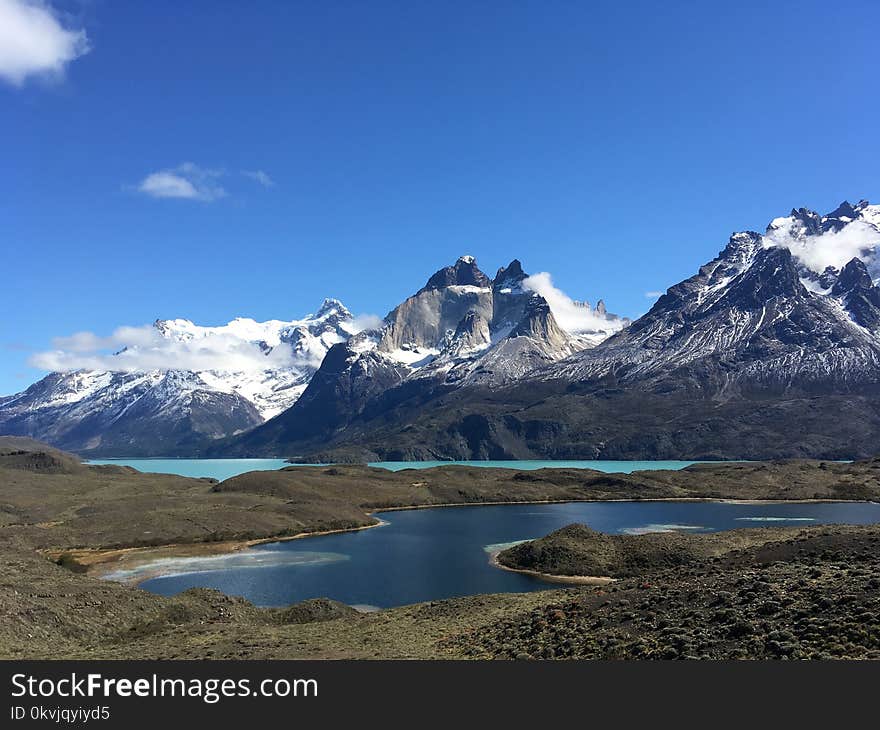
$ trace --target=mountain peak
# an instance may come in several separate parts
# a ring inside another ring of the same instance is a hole
[[[555,347],[564,347],[568,340],[566,333],[561,329],[556,320],[547,301],[541,296],[533,293],[528,302],[522,319],[511,331],[508,337],[530,337],[547,343]]]
[[[725,300],[721,306],[728,307],[733,303],[745,310],[755,310],[764,307],[770,300],[781,297],[797,297],[806,293],[795,265],[792,254],[787,248],[764,248],[755,256],[754,263],[728,288]]]
[[[508,266],[499,268],[493,281],[493,286],[496,290],[502,288],[512,288],[516,286],[523,280],[527,278],[527,274],[523,271],[521,263],[518,259],[513,259]]]
[[[161,319],[157,318],[153,324],[153,328],[157,330],[162,337],[168,338],[184,336],[198,327],[190,320],[180,318],[172,319]]]
[[[318,319],[324,318],[334,314],[343,319],[350,319],[352,316],[350,311],[344,306],[340,300],[333,298],[325,298],[321,306],[315,314],[314,317]]]
[[[855,206],[846,200],[842,201],[836,209],[826,215],[825,218],[832,219],[841,219],[847,222],[857,219],[864,210],[869,206],[869,202],[862,198]]]
[[[821,219],[820,215],[816,212],[804,207],[796,209],[792,209],[790,217],[799,222],[803,225],[805,235],[817,235],[822,232]]]
[[[832,294],[836,296],[849,292],[855,289],[869,289],[873,287],[873,282],[865,264],[858,258],[853,258],[842,269],[832,290]]]
[[[858,209],[848,202],[849,201],[843,200],[835,210],[827,214],[826,218],[846,218],[853,219],[858,216]]]
[[[744,231],[732,234],[725,248],[721,251],[720,256],[732,263],[742,264],[746,264],[762,246],[763,239],[761,235],[753,231]]]
[[[768,236],[785,236],[795,240],[799,240],[829,232],[839,232],[849,224],[859,220],[877,226],[878,221],[876,211],[880,206],[871,206],[867,200],[862,199],[854,205],[847,200],[842,201],[834,210],[823,216],[812,210],[804,207],[792,209],[788,216],[774,219],[768,226],[766,232]]]
[[[858,258],[853,258],[843,268],[831,292],[832,295],[843,299],[844,306],[854,321],[861,326],[876,331],[880,325],[880,288],[874,285],[867,268],[863,261]]]
[[[467,355],[484,348],[491,344],[491,339],[489,323],[478,311],[470,310],[458,323],[449,343],[445,349],[448,354],[455,356]]]
[[[453,286],[476,286],[484,289],[491,285],[490,279],[478,268],[476,260],[473,256],[465,255],[459,258],[453,266],[444,267],[431,276],[422,291],[432,289],[441,289]]]

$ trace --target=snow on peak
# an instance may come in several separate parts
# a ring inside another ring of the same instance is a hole
[[[222,326],[201,326],[187,319],[158,320],[151,326],[118,328],[110,337],[102,338],[84,333],[57,341],[58,350],[37,354],[31,361],[34,365],[71,379],[63,398],[78,398],[93,388],[82,385],[102,382],[101,373],[139,373],[157,376],[168,375],[169,387],[196,383],[207,390],[239,394],[253,404],[265,419],[293,405],[331,346],[346,340],[358,329],[351,314],[338,299],[326,299],[316,313],[297,320],[269,320],[260,322],[251,318],[239,317]]]
[[[342,319],[352,319],[352,313],[344,306],[340,300],[333,298],[325,298],[320,308],[312,317],[314,319],[322,319],[330,317],[334,315]]]
[[[189,341],[214,337],[231,337],[252,343],[261,343],[271,348],[276,347],[284,341],[289,333],[299,328],[313,329],[332,316],[341,321],[353,320],[351,313],[339,300],[327,298],[317,312],[298,320],[268,320],[260,322],[250,318],[238,317],[224,325],[214,326],[200,326],[187,319],[156,320],[154,327],[163,337],[183,341]]]
[[[788,249],[801,266],[817,274],[823,274],[827,269],[840,270],[853,258],[858,258],[865,262],[875,279],[880,275],[880,261],[876,260],[876,250],[880,242],[880,206],[872,206],[865,200],[854,206],[844,201],[835,211],[823,217],[805,209],[793,210],[791,215],[774,219],[768,227],[763,239],[763,247],[768,248],[779,247]]]
[[[465,264],[470,265],[474,264],[476,260],[474,256],[468,255],[463,255],[458,258],[458,262],[460,262]]]
[[[879,229],[880,229],[880,205],[871,205],[867,204],[861,209],[859,217],[862,221]]]

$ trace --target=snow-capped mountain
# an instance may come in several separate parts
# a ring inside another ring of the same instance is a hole
[[[545,378],[584,381],[612,374],[622,383],[669,375],[685,367],[724,383],[759,383],[801,388],[873,382],[880,376],[880,291],[871,276],[880,274],[876,251],[880,241],[880,208],[863,201],[854,206],[845,202],[826,216],[801,208],[771,222],[764,234],[742,232],[733,234],[726,247],[694,276],[670,288],[643,317],[593,351],[575,356],[542,373]]]
[[[203,327],[185,319],[159,320],[136,338],[138,342],[100,360],[107,369],[51,373],[20,394],[0,399],[0,432],[32,436],[66,449],[96,454],[139,455],[171,454],[200,449],[203,441],[246,431],[290,407],[302,393],[331,346],[346,341],[356,330],[351,313],[337,300],[328,298],[317,312],[300,320],[259,322],[241,317],[221,327]],[[154,363],[166,363],[166,367],[150,367]]]
[[[409,367],[408,377],[458,382],[476,379],[500,383],[521,377],[532,370],[592,346],[625,327],[629,321],[606,312],[602,301],[594,314],[588,302],[571,303],[593,314],[593,329],[568,331],[559,325],[547,301],[530,286],[530,278],[516,259],[498,271],[493,280],[480,271],[473,256],[463,256],[453,265],[436,272],[424,287],[389,313],[377,338],[376,350],[385,357]]]
[[[242,437],[235,449],[266,449],[268,444],[287,444],[301,440],[318,441],[326,439],[373,408],[381,408],[399,398],[407,398],[416,393],[463,388],[476,384],[499,386],[513,382],[538,369],[597,343],[628,325],[628,320],[608,313],[602,303],[594,310],[586,303],[570,303],[580,311],[578,331],[567,331],[558,324],[551,307],[517,260],[499,270],[493,280],[480,270],[473,256],[462,256],[452,265],[436,271],[422,288],[391,311],[379,330],[363,332],[333,347],[300,399],[292,408]]]
[[[198,374],[186,371],[153,371],[149,372],[96,372],[52,373],[19,394],[0,400],[0,432],[16,435],[27,435],[61,448],[85,453],[115,455],[163,455],[180,453],[181,449],[198,451],[202,440],[248,429],[262,420],[252,403],[236,394],[222,393],[207,387]]]
[[[326,299],[318,311],[300,320],[289,321],[275,320],[260,322],[240,317],[225,325],[217,327],[201,327],[187,320],[159,320],[154,325],[164,338],[187,343],[196,343],[218,337],[229,337],[241,342],[257,345],[266,358],[267,367],[251,367],[241,370],[203,369],[197,371],[200,378],[209,388],[222,393],[234,393],[251,402],[264,420],[273,417],[292,405],[302,393],[331,346],[345,341],[357,331],[351,313],[337,299]]]
[[[735,232],[720,253],[693,276],[669,288],[646,314],[633,322],[609,314],[602,303],[574,302],[554,287],[548,274],[527,275],[516,259],[489,278],[469,255],[434,273],[421,288],[389,312],[378,328],[359,331],[343,305],[331,299],[316,314],[297,322],[236,320],[220,328],[199,327],[185,320],[158,321],[151,332],[111,356],[118,365],[50,375],[23,393],[0,400],[0,432],[33,436],[65,448],[92,453],[139,454],[281,455],[323,460],[443,458],[773,458],[783,456],[854,458],[875,454],[880,425],[880,207],[862,201],[854,205],[845,202],[825,216],[801,207],[771,222],[764,232]],[[157,339],[182,365],[171,369],[145,368]],[[224,367],[214,367],[203,352],[222,351]]]
[[[321,460],[566,458],[661,459],[816,457],[857,458],[875,454],[880,433],[880,207],[845,203],[825,216],[803,208],[772,221],[765,231],[733,233],[724,249],[695,275],[669,288],[647,314],[585,348],[560,326],[559,306],[529,295],[528,279],[512,266],[511,284],[501,271],[493,282],[477,274],[466,259],[434,276],[428,285],[389,315],[384,331],[356,353],[356,338],[331,350],[330,356],[295,407],[239,439],[243,453],[273,452]],[[304,425],[330,413],[315,431]]]

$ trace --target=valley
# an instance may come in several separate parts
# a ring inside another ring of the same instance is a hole
[[[130,343],[81,367],[60,367],[20,394],[0,398],[0,474],[0,556],[6,567],[0,593],[0,653],[7,657],[161,658],[880,658],[876,506],[880,498],[880,462],[875,458],[880,416],[880,291],[874,251],[880,243],[880,208],[861,200],[823,215],[801,208],[772,221],[764,232],[735,232],[717,256],[661,295],[647,313],[633,321],[609,313],[604,304],[561,299],[546,271],[529,276],[516,258],[489,278],[469,255],[442,269],[379,321],[353,315],[335,298],[300,321],[237,319],[218,328],[169,319],[110,339]],[[254,472],[226,463],[222,481],[199,472],[180,477],[173,457],[253,458]],[[684,469],[610,470],[558,467],[559,460],[688,461]],[[118,462],[89,466],[80,459],[103,457],[165,457],[169,474],[144,473]],[[431,468],[380,468],[369,463],[420,462]],[[61,365],[82,361],[60,351],[51,356]],[[521,460],[544,462],[541,468],[516,468]]]

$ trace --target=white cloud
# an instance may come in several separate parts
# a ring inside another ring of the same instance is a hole
[[[351,321],[347,323],[346,330],[354,334],[358,333],[365,330],[373,330],[381,328],[383,324],[383,319],[377,315],[373,314],[363,314],[359,315],[355,315]]]
[[[304,364],[301,359],[296,360],[289,345],[281,343],[266,354],[256,343],[226,332],[208,332],[199,338],[181,339],[164,337],[154,326],[145,325],[138,327],[119,327],[110,337],[101,337],[89,332],[80,332],[71,336],[54,340],[55,350],[36,354],[30,360],[31,366],[50,371],[66,371],[82,369],[108,371],[190,370],[194,371],[221,370],[236,372],[261,371],[272,368],[291,367]]]
[[[837,232],[831,231],[818,235],[810,236],[804,235],[799,222],[788,219],[777,219],[764,239],[764,247],[781,247],[789,249],[794,257],[811,270],[821,273],[829,266],[840,269],[855,257],[861,258],[873,271],[878,271],[880,264],[875,258],[875,249],[880,243],[880,232],[874,226],[862,221],[853,221]]]
[[[175,168],[158,171],[147,175],[136,188],[141,192],[152,197],[163,198],[189,199],[209,202],[226,196],[226,191],[218,182],[223,173],[219,171],[202,168],[190,162],[186,162]]]
[[[243,170],[241,174],[257,182],[264,187],[268,188],[274,186],[274,182],[270,176],[263,170]]]
[[[301,339],[294,338],[295,350],[289,341],[283,341],[281,335],[291,329],[307,326],[310,320],[258,322],[247,318],[238,318],[227,324],[215,327],[203,327],[183,319],[163,321],[160,325],[120,326],[110,336],[100,336],[86,330],[52,340],[53,350],[34,354],[29,361],[33,367],[54,372],[78,370],[137,372],[162,371],[167,370],[253,372],[284,368],[300,371],[304,368],[318,368],[328,347],[338,340],[334,336],[305,334]],[[340,326],[350,334],[381,326],[382,320],[375,315],[363,314],[343,322]]]
[[[60,22],[57,14],[47,3],[40,0],[0,0],[0,77],[13,85],[20,86],[30,77],[60,77],[69,63],[91,50],[85,31],[65,28]]]
[[[578,333],[615,330],[619,329],[624,325],[624,321],[604,316],[592,309],[588,304],[575,301],[562,291],[554,286],[551,275],[545,271],[525,278],[522,283],[523,288],[541,295],[547,302],[558,324],[565,330],[571,333]]]
[[[661,291],[648,291],[644,293],[644,297],[651,299],[656,299],[664,295],[666,291]]]
[[[179,175],[169,172],[159,172],[148,175],[138,188],[143,192],[156,197],[187,198],[199,198],[198,192],[192,183]]]

